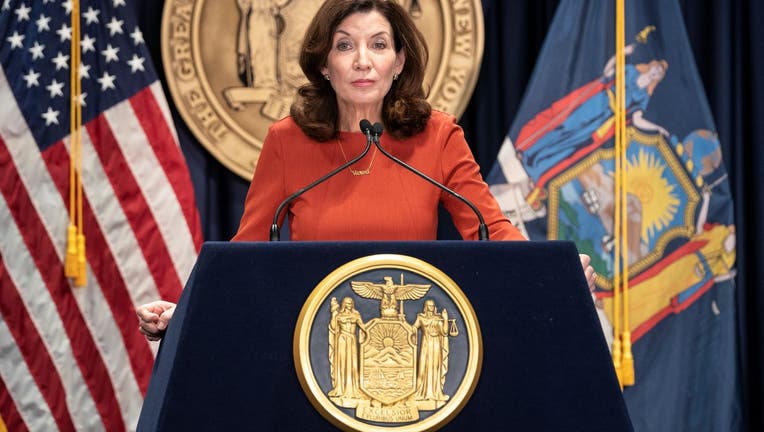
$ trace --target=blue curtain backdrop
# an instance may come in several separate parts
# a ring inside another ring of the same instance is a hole
[[[716,124],[729,174],[735,208],[735,224],[738,231],[737,246],[738,289],[741,386],[747,431],[764,431],[764,373],[764,276],[764,223],[764,184],[758,176],[764,170],[764,63],[764,2],[757,0],[680,0],[690,41]],[[493,165],[498,151],[516,113],[559,0],[531,0],[519,1],[483,0],[486,37],[484,60],[476,90],[460,122],[485,175]],[[216,161],[195,139],[172,107],[183,149],[192,173],[205,241],[229,239],[237,229],[248,184]],[[163,1],[141,0],[141,26],[162,77],[159,33]],[[454,232],[445,224],[442,237],[454,236]]]

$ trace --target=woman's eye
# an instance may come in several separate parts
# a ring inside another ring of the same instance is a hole
[[[340,51],[345,51],[351,48],[351,46],[348,42],[340,41],[342,42],[338,42],[336,46],[336,49]]]
[[[387,43],[384,41],[376,41],[373,45],[374,48],[377,49],[384,49],[387,47]]]

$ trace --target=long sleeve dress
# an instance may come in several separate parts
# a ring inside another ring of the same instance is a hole
[[[354,175],[347,169],[293,200],[287,209],[291,240],[435,240],[437,230],[438,204],[442,203],[452,217],[454,224],[464,239],[478,239],[478,221],[474,213],[467,205],[387,158],[373,147],[367,155],[350,168],[357,170],[369,169],[369,175]],[[270,126],[247,197],[239,229],[233,241],[266,241],[277,206],[291,194],[361,153],[366,144],[366,137],[360,132],[341,132],[337,140],[318,142],[307,137],[290,116]],[[492,240],[526,240],[504,215],[484,182],[461,129],[453,116],[434,110],[424,131],[412,137],[401,140],[382,134],[381,144],[387,151],[472,201],[483,214]]]

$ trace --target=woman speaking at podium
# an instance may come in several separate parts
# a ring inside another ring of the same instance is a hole
[[[491,240],[525,240],[522,234],[510,223],[489,191],[455,117],[430,108],[423,85],[428,50],[423,36],[405,10],[394,0],[328,0],[320,8],[307,30],[301,49],[300,65],[309,82],[300,88],[289,116],[273,124],[267,134],[246,200],[243,215],[234,241],[267,241],[272,223],[281,204],[287,202],[291,240],[436,240],[438,204],[449,212],[463,239],[478,240],[478,217],[484,220]],[[160,340],[174,309],[174,303],[156,301],[139,307],[140,330],[150,340]],[[361,155],[360,159],[296,196],[291,195]],[[593,272],[587,256],[581,256],[588,282],[593,283]],[[432,179],[428,181],[401,165],[401,160]],[[474,208],[444,189],[451,190],[471,203]],[[379,145],[368,149],[373,134]],[[368,125],[363,132],[359,127],[362,120]]]

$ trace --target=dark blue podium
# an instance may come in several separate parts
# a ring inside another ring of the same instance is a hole
[[[586,431],[633,431],[574,244],[567,242],[489,242],[439,241],[435,242],[347,242],[205,243],[161,346],[138,424],[139,431],[216,431],[221,430],[300,431],[337,430],[311,406],[298,381],[292,355],[293,336],[298,315],[311,290],[331,271],[354,259],[375,254],[401,254],[421,259],[441,269],[462,288],[475,309],[483,336],[483,364],[479,383],[465,408],[441,430]]]

